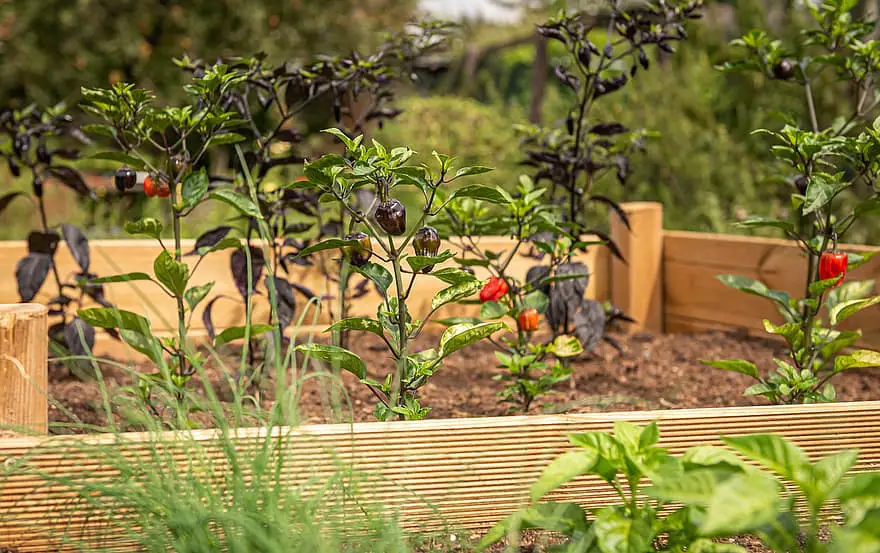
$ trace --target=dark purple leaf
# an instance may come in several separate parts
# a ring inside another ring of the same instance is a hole
[[[29,253],[36,253],[45,254],[50,256],[54,255],[61,237],[56,233],[52,231],[46,232],[34,231],[28,234],[27,240]]]
[[[364,279],[355,285],[353,294],[351,299],[354,299],[362,297],[369,293],[369,283],[372,282],[368,279]]]
[[[215,302],[223,298],[227,298],[227,296],[222,295],[218,295],[207,303],[202,314],[202,318],[203,324],[210,340],[213,341],[216,335],[212,317],[212,313]]]
[[[95,194],[87,185],[78,171],[66,166],[51,166],[48,170],[51,175],[62,182],[62,183],[75,191],[82,196],[92,199],[96,198]]]
[[[0,198],[0,215],[16,197],[23,195],[23,192],[17,191],[15,192],[11,192],[6,194]]]
[[[590,128],[588,132],[592,134],[601,135],[611,135],[624,133],[628,131],[626,127],[619,123],[612,122],[610,123],[599,123]]]
[[[295,283],[291,283],[291,287],[296,291],[302,295],[306,300],[310,300],[316,297],[316,294],[309,288],[299,284]]]
[[[613,210],[629,230],[631,231],[630,221],[626,213],[618,203],[605,196],[599,195],[594,195],[590,197],[589,201],[593,201],[605,204],[607,206]]]
[[[45,281],[52,264],[52,259],[50,255],[43,253],[30,253],[19,261],[16,266],[16,277],[20,299],[24,302],[30,302],[36,295]]]
[[[83,272],[87,272],[90,264],[90,252],[88,240],[83,232],[78,228],[74,226],[66,224],[62,226],[62,234],[67,245],[74,259],[80,267]]]
[[[298,234],[310,230],[314,225],[314,223],[306,222],[299,222],[293,223],[287,225],[283,230],[283,235]]]
[[[617,351],[619,355],[623,355],[624,351],[622,347],[618,341],[614,338],[610,336],[606,335],[601,338],[610,345]]]
[[[232,230],[230,226],[221,226],[207,231],[197,238],[193,250],[185,255],[189,256],[194,255],[198,255],[199,250],[203,248],[210,248],[216,245],[227,236],[230,231]]]
[[[550,274],[550,266],[537,265],[529,268],[526,275],[526,283],[536,290],[539,290],[549,297],[550,291],[550,284],[547,280]]]
[[[276,288],[277,308],[277,314],[280,325],[282,329],[286,328],[292,322],[295,315],[295,299],[292,286],[286,279],[278,278],[273,280]],[[266,276],[266,283],[267,289],[272,281],[272,276]]]
[[[47,334],[50,340],[59,344],[65,344],[65,328],[66,326],[64,322],[59,322],[49,326]]]
[[[231,270],[237,288],[242,297],[247,296],[249,291],[253,292],[262,275],[263,270],[265,266],[265,262],[262,250],[253,246],[249,246],[251,259],[251,280],[248,284],[248,270],[247,257],[243,249],[236,250],[232,253],[231,260]]]
[[[607,233],[593,229],[591,230],[584,231],[584,234],[592,234],[596,236],[605,243],[605,245],[609,248],[610,252],[622,262],[626,264],[627,263],[620,249]]]
[[[604,335],[606,320],[606,314],[602,304],[594,300],[583,300],[581,307],[574,315],[575,334],[580,341],[585,350],[591,350],[601,340]]]
[[[67,347],[73,355],[80,356],[88,355],[94,347],[95,339],[95,328],[76,316],[64,329],[64,340]]]

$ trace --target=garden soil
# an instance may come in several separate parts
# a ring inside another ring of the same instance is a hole
[[[765,370],[773,365],[773,356],[784,356],[779,342],[738,333],[709,332],[700,334],[636,335],[619,338],[623,353],[605,344],[573,361],[572,381],[559,384],[557,392],[535,403],[528,414],[721,407],[767,403],[762,397],[743,397],[742,393],[753,381],[747,376],[703,366],[698,360],[740,358],[752,361]],[[497,394],[504,384],[494,378],[502,373],[497,367],[492,345],[484,341],[452,355],[419,394],[422,405],[431,408],[428,419],[494,416],[519,413],[498,401]],[[373,421],[374,395],[351,375],[344,373],[339,388],[343,407],[333,410],[329,388],[333,378],[308,378],[301,387],[300,414],[302,423],[320,423],[344,420]],[[50,406],[50,421],[70,423],[67,409],[84,423],[99,426],[105,423],[100,388],[95,382],[84,382],[74,377],[64,366],[53,364],[50,368],[50,392],[57,405]],[[880,400],[880,370],[851,370],[833,380],[840,401]],[[380,381],[394,368],[380,340],[369,334],[359,333],[353,336],[353,350],[365,360],[371,377]],[[208,361],[206,371],[220,397],[229,397],[228,375],[234,371],[221,366],[219,362]],[[103,377],[111,391],[109,397],[119,397],[112,389],[133,383],[130,371],[105,366]],[[273,403],[274,374],[265,380],[260,399],[265,408]],[[417,340],[417,347],[435,347],[440,336],[426,333]],[[238,359],[229,353],[228,366],[238,368]],[[152,370],[148,365],[135,369],[148,372]]]

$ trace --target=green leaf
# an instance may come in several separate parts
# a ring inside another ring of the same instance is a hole
[[[245,216],[258,219],[262,219],[262,215],[257,205],[252,202],[247,196],[227,189],[214,190],[209,194],[209,198],[218,200],[228,204],[236,209]]]
[[[568,335],[561,335],[556,337],[549,347],[548,351],[558,358],[565,358],[577,356],[583,352],[583,347],[581,343],[576,337]]]
[[[856,350],[849,354],[837,356],[834,361],[834,367],[833,372],[838,373],[846,370],[860,368],[880,367],[880,352],[869,350]]]
[[[800,480],[809,464],[806,454],[798,447],[781,437],[771,434],[754,434],[749,436],[737,437],[722,437],[723,441],[729,446],[736,450],[746,457],[753,460],[785,477],[795,482]]]
[[[207,146],[227,145],[241,142],[246,140],[246,138],[239,134],[230,132],[228,133],[218,134],[211,137],[208,142]]]
[[[129,311],[112,308],[101,307],[97,308],[79,309],[78,316],[85,322],[96,328],[113,329],[122,329],[134,331],[147,335],[151,335],[150,328],[151,328],[149,320],[142,316]]]
[[[134,272],[132,273],[96,278],[88,280],[90,284],[99,284],[114,283],[134,281],[150,281],[153,279],[148,274],[140,272]]]
[[[297,255],[297,257],[303,257],[321,251],[332,249],[339,249],[347,247],[353,247],[359,245],[358,240],[345,240],[337,238],[331,238],[309,246],[301,250]]]
[[[473,275],[460,269],[453,267],[443,267],[445,268],[436,269],[430,273],[430,275],[444,282],[451,285],[459,284],[464,282],[477,281],[478,279]]]
[[[125,343],[135,350],[145,355],[151,360],[159,366],[162,366],[164,362],[163,357],[163,351],[159,340],[150,335],[146,335],[137,331],[125,329],[119,330],[120,336]]]
[[[757,366],[755,364],[745,360],[739,359],[732,360],[700,360],[699,362],[705,365],[724,370],[741,373],[752,377],[756,379],[760,379],[760,377]]]
[[[842,321],[864,309],[880,303],[880,296],[860,299],[841,302],[833,307],[830,311],[830,325],[835,326]]]
[[[366,368],[362,359],[354,353],[342,348],[330,345],[311,343],[309,344],[302,344],[295,347],[296,351],[303,353],[309,357],[317,359],[331,366],[337,366],[352,373],[360,379],[366,378]]]
[[[480,316],[483,319],[495,319],[504,316],[508,311],[506,306],[498,302],[492,301],[487,301],[481,305]]]
[[[838,287],[832,290],[828,295],[826,302],[827,306],[831,309],[838,304],[847,301],[859,299],[863,299],[869,296],[873,290],[875,284],[875,280],[865,280],[863,281],[853,281],[845,282]]]
[[[451,201],[456,198],[471,198],[485,201],[497,204],[508,204],[509,201],[505,194],[497,189],[481,185],[466,185],[452,192],[446,203]]]
[[[781,291],[770,290],[766,285],[757,280],[742,276],[734,275],[719,275],[717,278],[724,284],[728,286],[747,293],[765,298],[775,302],[783,309],[791,313],[790,301],[791,299],[788,293]]]
[[[132,235],[136,235],[140,234],[148,236],[158,240],[161,236],[163,225],[158,219],[152,217],[148,217],[137,221],[132,221],[126,222],[124,227],[126,232]]]
[[[480,280],[474,280],[453,285],[438,292],[432,300],[432,309],[435,310],[442,306],[452,302],[459,301],[476,293],[482,288],[483,284]]]
[[[761,473],[754,472],[735,475],[718,485],[706,509],[705,517],[700,528],[700,533],[706,536],[722,536],[753,532],[756,529],[775,520],[780,507],[780,486],[776,480]]]
[[[209,282],[205,284],[191,287],[184,294],[184,299],[190,311],[194,310],[199,303],[209,294],[215,283],[213,282]]]
[[[600,550],[604,553],[642,553],[653,550],[653,542],[655,535],[649,518],[645,516],[634,518],[626,515],[613,507],[606,507],[601,510],[596,517],[593,526],[598,542]]]
[[[813,282],[808,286],[808,291],[811,296],[820,296],[832,289],[839,283],[841,277],[834,277],[832,278]]]
[[[569,536],[580,535],[586,535],[588,531],[588,523],[584,509],[575,503],[566,503],[546,502],[521,509],[495,525],[483,536],[477,547],[477,551],[483,551],[491,545],[504,538],[511,533],[519,534],[523,529],[539,528]]]
[[[550,492],[555,490],[576,477],[587,474],[591,471],[598,459],[598,453],[593,449],[577,449],[568,451],[557,457],[543,470],[539,478],[531,487],[530,496],[532,501],[537,501]]]
[[[797,347],[803,342],[803,332],[799,324],[791,322],[780,325],[776,325],[766,319],[763,321],[765,330],[769,333],[783,336],[790,345]]]
[[[184,208],[192,208],[202,201],[207,193],[209,185],[208,175],[203,168],[197,172],[192,172],[183,179],[181,192]]]
[[[154,271],[156,278],[160,282],[175,296],[181,296],[185,293],[190,271],[189,267],[184,263],[177,261],[167,250],[163,250],[157,257],[154,262]]]
[[[786,221],[760,216],[751,216],[742,221],[736,223],[736,226],[746,228],[759,228],[768,227],[777,228],[789,232],[794,232],[794,228],[792,224]]]
[[[870,261],[874,256],[880,253],[880,251],[871,251],[873,252],[849,253],[848,258],[847,270],[850,271],[863,265]]]
[[[445,331],[441,337],[440,342],[440,349],[441,357],[445,357],[463,348],[487,337],[500,330],[507,328],[505,324],[500,322],[487,322],[474,325],[465,323],[452,326]]]
[[[810,483],[811,493],[807,494],[807,499],[818,509],[830,498],[835,496],[840,491],[839,487],[845,476],[853,467],[858,459],[858,450],[845,450],[825,457],[812,465],[810,471]]]
[[[389,271],[384,267],[375,263],[369,262],[360,267],[356,267],[352,266],[352,269],[373,282],[380,291],[383,296],[386,295],[389,288],[393,282],[393,277]]]
[[[241,239],[232,237],[225,237],[216,244],[212,246],[199,248],[197,252],[199,256],[204,256],[208,254],[227,249],[236,248],[240,247],[242,243]]]
[[[645,493],[650,496],[672,502],[680,502],[684,504],[708,505],[714,496],[717,486],[731,475],[728,472],[711,468],[704,468],[700,469],[689,470],[677,478],[664,479],[645,489]]]
[[[240,326],[227,328],[214,338],[213,346],[216,348],[232,341],[244,338],[248,331],[248,327],[246,326]],[[271,325],[262,323],[255,323],[250,326],[250,336],[252,337],[272,331],[275,328]]]
[[[384,336],[383,328],[380,322],[372,319],[361,317],[354,317],[340,320],[328,327],[324,332],[332,332],[342,330],[354,330],[370,332],[379,336]]]
[[[810,179],[805,195],[804,205],[802,209],[802,214],[807,215],[827,205],[839,192],[847,187],[849,183],[841,182],[835,182],[825,177],[815,174]]]
[[[321,131],[332,135],[336,137],[345,144],[348,151],[352,152],[357,149],[357,146],[355,140],[349,139],[347,135],[341,130],[336,128],[328,128]]]
[[[539,313],[544,314],[549,307],[549,297],[540,290],[534,290],[526,295],[523,299],[523,304],[527,307],[535,308]]]
[[[406,260],[413,272],[419,272],[424,268],[431,265],[436,265],[451,259],[454,255],[451,251],[447,250],[436,256],[421,256],[415,255],[407,257]]]
[[[698,539],[690,544],[687,549],[688,553],[748,553],[748,550],[741,546],[729,543],[717,543],[709,539]]]
[[[129,166],[134,169],[143,170],[146,166],[144,162],[139,158],[122,152],[110,151],[106,151],[93,154],[87,157],[90,159],[114,161],[122,163]]]
[[[485,322],[481,319],[476,317],[449,317],[451,318],[436,319],[431,322],[448,327],[463,323],[476,325]]]
[[[455,174],[451,180],[457,179],[462,177],[474,175],[481,174],[492,171],[493,169],[488,167],[480,166],[471,166],[469,167],[463,167],[457,170]]]

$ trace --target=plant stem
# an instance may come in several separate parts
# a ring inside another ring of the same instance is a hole
[[[399,356],[397,360],[397,367],[392,381],[391,402],[392,406],[400,406],[401,397],[400,390],[403,377],[405,373],[408,351],[408,335],[406,321],[406,306],[403,274],[402,274],[399,255],[394,246],[393,238],[389,237],[389,241],[391,252],[391,260],[394,272],[395,285],[398,303],[397,307],[398,331],[398,350]]]
[[[179,362],[178,375],[185,376],[186,362],[185,346],[186,340],[186,330],[185,309],[183,296],[176,294],[175,297],[177,305],[178,323],[178,337],[179,341],[177,350],[177,354]],[[180,215],[176,208],[172,209],[173,222],[174,244],[175,244],[174,257],[177,262],[182,262],[181,229]]]
[[[38,202],[42,225],[44,233],[49,233],[48,221],[44,201],[42,197],[38,197]],[[63,290],[61,281],[56,264],[55,263],[53,254],[51,266],[58,291],[59,296],[63,296]]]

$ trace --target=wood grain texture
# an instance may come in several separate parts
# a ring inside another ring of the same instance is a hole
[[[640,331],[663,332],[663,303],[662,292],[664,231],[663,233],[663,205],[657,202],[633,202],[621,206],[628,216],[629,228],[617,216],[612,216],[610,237],[620,250],[625,262],[615,257],[611,258],[612,303],[637,322],[624,327],[631,333]]]
[[[46,307],[38,304],[0,304],[0,429],[18,429],[46,434],[48,430],[48,371],[47,367],[48,347],[48,312]]]
[[[206,256],[190,279],[190,286],[201,285],[214,280],[215,284],[207,299],[196,310],[192,318],[191,338],[196,341],[204,339],[206,332],[202,319],[203,310],[210,299],[220,296],[212,311],[215,328],[219,330],[244,324],[246,310],[230,273],[231,249]],[[176,327],[175,302],[150,282],[128,282],[105,285],[106,298],[120,308],[144,314],[150,319],[153,331],[160,336],[174,334]],[[91,242],[91,271],[101,276],[137,272],[152,272],[153,262],[161,248],[152,240],[98,240]],[[26,244],[22,242],[0,242],[0,278],[0,303],[13,303],[19,300],[14,275],[16,262],[26,254]],[[608,299],[610,292],[607,250],[603,247],[593,248],[579,259],[587,264],[593,272],[588,288],[589,296],[601,300]],[[411,297],[410,309],[417,318],[428,313],[433,295],[448,285],[426,274],[417,278]],[[292,266],[288,280],[309,288],[317,294],[336,295],[336,284],[327,281],[315,267]],[[326,328],[333,300],[326,300],[323,308],[307,303],[302,296],[297,295],[298,317],[302,316],[303,325],[309,330]],[[369,294],[351,301],[350,316],[374,316],[379,297],[371,285]],[[100,356],[124,353],[130,350],[99,331],[95,351]],[[71,277],[79,270],[68,250],[62,244],[56,258],[62,280]],[[480,247],[498,252],[510,251],[514,244],[510,239],[500,237],[481,237],[476,240]],[[437,317],[477,315],[479,307],[471,305],[449,305],[438,311]],[[522,278],[536,261],[518,254],[511,263],[510,274]],[[268,305],[263,294],[255,299],[253,316],[255,321],[268,320]],[[33,301],[44,302],[54,293],[48,282]],[[183,258],[192,269],[198,260],[197,256]],[[481,278],[489,276],[485,269],[476,267],[476,275]],[[194,241],[190,240],[183,243],[184,252],[192,249]],[[442,247],[458,251],[454,245],[446,243]],[[357,274],[354,283],[364,279]]]
[[[363,508],[381,507],[397,514],[407,530],[484,529],[525,503],[530,486],[550,460],[570,447],[567,435],[588,431],[609,431],[617,420],[644,424],[657,419],[661,432],[661,444],[677,454],[694,445],[721,444],[718,437],[773,432],[791,439],[815,459],[847,448],[861,450],[855,471],[880,470],[880,401],[798,406],[774,406],[542,416],[323,425],[274,431],[285,437],[283,479],[291,488],[308,483],[317,487],[345,468],[357,476]],[[102,543],[120,551],[131,549],[106,514],[85,511],[70,490],[54,481],[54,477],[113,478],[115,471],[88,453],[87,444],[115,447],[120,455],[148,457],[157,448],[146,434],[126,434],[119,441],[113,436],[41,439],[28,437],[0,440],[0,466],[11,467],[27,465],[55,475],[50,481],[28,472],[14,472],[0,483],[0,545],[24,552],[46,551],[64,534],[77,543]],[[193,470],[207,478],[222,477],[226,462],[213,431],[194,431],[198,452],[173,450],[175,434],[161,436],[183,468],[197,457],[208,464]],[[591,509],[617,501],[616,494],[597,478],[579,478],[548,497],[557,500],[573,500]],[[267,431],[259,429],[241,429],[235,438],[239,454],[257,448]]]
[[[722,274],[733,274],[759,279],[772,289],[783,290],[798,297],[803,295],[807,261],[794,243],[782,240],[674,231],[665,231],[663,271],[664,287],[664,315],[667,332],[687,332],[717,329],[739,328],[761,331],[764,318],[779,324],[781,318],[769,300],[741,292],[723,285],[716,277]],[[864,336],[863,343],[875,347],[880,346],[880,307],[872,307],[846,320],[840,327],[847,329],[862,329]],[[880,255],[865,265],[853,271],[847,276],[848,280],[875,280],[874,294],[880,294]],[[841,245],[841,249],[851,252],[878,251],[878,246]]]

